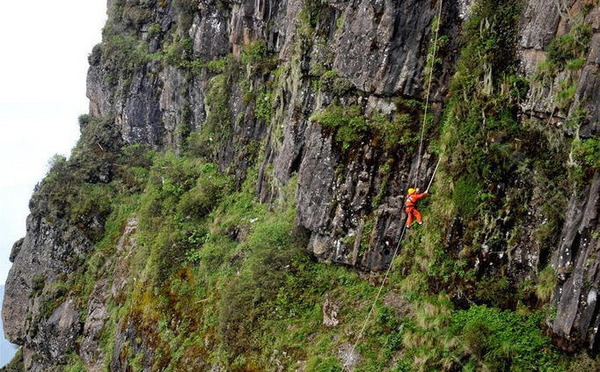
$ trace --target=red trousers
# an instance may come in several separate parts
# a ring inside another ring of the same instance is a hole
[[[416,208],[412,207],[407,207],[409,208],[405,208],[405,213],[407,214],[406,227],[410,227],[412,224],[415,218],[418,223],[422,223],[422,216],[420,212]]]

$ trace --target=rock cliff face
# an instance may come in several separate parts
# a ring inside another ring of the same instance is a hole
[[[461,116],[454,99],[477,105],[480,98],[458,88],[469,46],[468,21],[490,1],[294,0],[227,1],[223,0],[108,1],[109,17],[101,43],[91,52],[87,86],[91,117],[104,119],[126,144],[144,144],[157,151],[190,152],[215,163],[221,171],[233,176],[238,186],[250,179],[260,201],[269,205],[282,198],[295,199],[298,225],[308,234],[308,249],[318,260],[349,266],[364,272],[385,270],[393,260],[405,225],[401,206],[406,188],[416,185],[426,189],[440,158],[441,167],[432,190],[448,194],[451,212],[429,209],[425,219],[447,221],[434,238],[422,238],[423,245],[435,238],[451,260],[464,262],[480,280],[504,276],[513,290],[523,281],[537,282],[544,267],[550,266],[556,317],[548,322],[557,343],[565,348],[597,350],[600,321],[597,293],[600,283],[598,253],[600,249],[599,222],[600,177],[593,142],[599,137],[599,98],[600,7],[593,1],[522,1],[507,29],[495,29],[501,21],[484,18],[476,27],[478,38],[493,30],[496,40],[506,38],[506,46],[497,58],[481,59],[482,73],[475,85],[486,103],[477,113],[485,136],[476,144],[488,157],[476,171],[452,157],[469,150],[473,142],[448,140],[454,131],[445,124]],[[152,365],[154,350],[134,321],[119,320],[111,356],[98,346],[110,317],[109,302],[124,296],[134,274],[127,259],[136,248],[137,221],[132,217],[121,230],[113,258],[97,264],[101,279],[89,285],[87,295],[61,286],[61,281],[77,272],[78,265],[88,259],[104,229],[106,214],[94,208],[81,219],[50,212],[43,186],[33,196],[26,237],[14,245],[2,314],[7,338],[22,346],[25,368],[32,371],[46,371],[69,362],[76,353],[89,370],[129,370],[123,355],[133,349],[143,370],[161,369]],[[442,289],[431,283],[432,292],[446,291],[458,307],[470,302],[490,303],[470,282],[458,280]],[[490,102],[506,93],[518,129],[491,128],[499,109]],[[119,176],[119,169],[96,171],[93,183],[104,184]],[[460,193],[464,188],[484,203],[471,208]],[[502,176],[487,176],[486,164],[507,166]],[[284,191],[293,178],[297,185],[293,196]],[[105,150],[103,138],[91,137],[100,149]],[[410,258],[412,246],[402,245],[401,252]],[[502,80],[501,74],[515,76],[515,80]],[[524,80],[527,87],[513,94]]]
[[[423,72],[436,4],[419,2],[302,2],[210,2],[201,2],[193,12],[193,20],[187,30],[178,30],[191,38],[190,50],[185,52],[202,61],[226,58],[229,54],[238,59],[246,46],[264,43],[265,53],[283,70],[284,78],[277,79],[271,104],[274,111],[271,124],[255,117],[257,103],[245,101],[240,86],[241,76],[229,75],[224,100],[228,110],[224,124],[232,137],[214,154],[223,169],[239,168],[241,178],[246,168],[247,146],[252,140],[267,141],[260,180],[267,167],[273,167],[275,181],[285,184],[292,173],[299,172],[298,206],[300,223],[315,233],[311,244],[318,256],[337,262],[377,269],[387,266],[391,258],[391,250],[382,248],[397,240],[401,217],[398,208],[398,199],[415,170],[410,167],[415,161],[406,147],[395,154],[383,152],[368,143],[358,144],[350,159],[342,159],[331,136],[323,133],[320,126],[310,122],[309,116],[332,103],[335,93],[316,91],[311,85],[328,72],[336,74],[334,83],[347,91],[345,101],[366,107],[367,111],[393,113],[397,110],[391,97],[411,97],[423,99]],[[114,117],[126,141],[148,143],[157,148],[177,148],[178,125],[187,127],[178,131],[194,131],[217,115],[208,99],[220,76],[212,73],[186,78],[182,70],[149,62],[129,71],[110,72],[119,81],[116,85],[107,78],[108,70],[104,48],[97,47],[92,56],[87,86],[91,115]],[[372,199],[380,193],[384,196],[377,211],[387,216],[377,224],[391,225],[387,238],[379,237],[361,265],[347,248],[331,250],[350,231],[356,231],[362,217],[373,212]],[[169,14],[176,19],[177,7],[165,5],[156,9],[158,19],[147,20],[161,25],[161,31],[151,39],[144,30],[132,30],[152,45],[161,42],[177,24],[163,19]],[[456,37],[461,3],[446,3],[442,13],[446,19],[442,32]],[[449,53],[430,94],[438,100],[452,70],[453,54]],[[376,173],[390,158],[397,162],[385,190],[381,189],[383,175]],[[250,75],[250,82],[258,91],[269,82]],[[266,196],[269,180],[258,185],[264,200]],[[335,175],[337,166],[349,167],[342,175]],[[433,160],[421,164],[422,168],[430,167]],[[444,48],[456,48],[452,42]]]

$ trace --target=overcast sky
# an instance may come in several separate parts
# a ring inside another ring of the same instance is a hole
[[[34,186],[43,178],[48,169],[48,161],[55,153],[68,156],[78,137],[78,116],[88,112],[88,100],[85,94],[86,73],[88,66],[87,58],[93,46],[101,41],[101,31],[106,19],[106,0],[29,0],[25,1],[3,1],[0,13],[0,43],[2,50],[0,61],[0,284],[4,284],[10,266],[9,257],[13,242],[25,235],[25,220],[28,213],[28,202]]]

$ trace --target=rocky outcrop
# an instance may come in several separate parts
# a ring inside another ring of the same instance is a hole
[[[67,275],[74,271],[74,266],[78,259],[82,259],[91,247],[90,241],[76,229],[52,224],[40,216],[30,215],[27,221],[27,236],[14,245],[12,254],[13,262],[6,285],[6,293],[2,312],[5,332],[8,338],[18,344],[22,344],[30,340],[29,331],[34,326],[41,311],[41,307],[46,305],[39,302],[46,300],[60,301],[59,298],[48,299],[44,294],[50,294],[55,295],[52,285],[60,275]],[[40,338],[48,337],[48,333]]]
[[[422,80],[423,63],[429,41],[431,20],[435,17],[435,9],[429,3],[416,0],[399,2],[387,1],[374,2],[366,0],[351,2],[341,9],[343,22],[337,34],[333,67],[357,87],[363,91],[380,95],[390,94],[416,96],[423,91]]]
[[[596,258],[600,249],[600,239],[597,234],[600,229],[600,219],[598,215],[600,208],[600,174],[596,173],[591,184],[585,188],[581,194],[576,193],[571,196],[564,226],[561,235],[559,246],[554,255],[553,264],[557,272],[560,281],[556,294],[557,309],[556,318],[553,324],[553,331],[557,335],[577,343],[584,343],[590,348],[594,348],[598,342],[598,330],[600,326],[600,319],[597,304],[598,289],[600,284],[600,263]]]
[[[68,290],[57,284],[59,277],[68,275],[75,271],[77,262],[82,262],[83,258],[92,246],[91,242],[75,228],[49,222],[39,215],[29,215],[27,222],[27,236],[15,244],[11,255],[13,262],[6,284],[6,292],[2,312],[5,335],[14,343],[23,346],[23,358],[27,370],[36,371],[47,371],[57,363],[66,363],[69,354],[74,349],[81,330],[80,310],[75,299],[69,295]]]
[[[567,137],[572,136],[587,138],[598,135],[599,131],[597,86],[600,86],[598,60],[600,33],[600,7],[590,8],[582,1],[548,3],[541,1],[529,1],[526,8],[520,35],[520,57],[523,69],[534,81],[528,100],[522,107],[524,113],[540,118],[562,130]],[[598,217],[600,190],[600,178],[596,170],[587,184],[570,194],[558,243],[552,255],[552,264],[559,282],[554,298],[557,305],[557,314],[552,326],[555,335],[572,342],[571,346],[584,343],[591,349],[597,346],[597,335],[600,324],[599,312],[596,306],[597,289],[600,284],[597,268],[598,264],[596,257],[600,244],[596,235],[600,228]],[[547,60],[546,49],[555,38],[566,34],[573,28],[583,24],[589,25],[591,29],[589,48],[582,71],[561,70],[552,78],[552,83],[536,81],[536,74],[540,75],[541,64]],[[572,102],[563,108],[558,101],[561,88],[568,80],[577,87]],[[579,109],[587,113],[577,128],[569,128],[569,122]]]

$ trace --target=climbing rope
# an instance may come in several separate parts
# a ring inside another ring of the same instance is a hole
[[[344,369],[350,365],[350,359],[353,355],[357,345],[363,336],[364,332],[372,314],[386,282],[389,276],[390,271],[393,267],[393,263],[396,257],[400,247],[401,243],[406,231],[406,225],[403,225],[399,240],[396,246],[393,254],[390,263],[379,288],[375,298],[363,323],[356,340],[352,347],[344,365]],[[441,158],[439,158],[435,168],[431,176],[431,178],[425,191],[428,192],[431,186],[434,179],[439,166],[441,162]]]
[[[435,167],[428,185],[425,191],[425,192],[429,192],[429,190],[431,186],[441,161],[441,157],[439,157],[438,161]]]
[[[387,269],[381,284],[379,288],[375,298],[363,323],[356,340],[352,347],[347,360],[349,362],[348,358],[352,358],[357,345],[363,336],[364,332],[376,305],[377,301],[378,301],[384,286],[389,276],[390,271],[393,267],[393,263],[396,257],[400,247],[401,243],[406,231],[406,225],[403,225],[399,240],[396,246],[389,265]],[[434,179],[439,166],[441,162],[441,158],[439,158],[435,168],[431,176],[431,178],[425,191],[428,192],[431,186]],[[349,363],[347,363],[344,366],[344,370]]]
[[[441,22],[441,13],[443,0],[438,1],[437,18],[434,18],[436,23],[433,41],[434,42],[431,57],[432,58],[426,92],[426,100],[420,136],[416,180],[419,176],[422,155],[423,141],[426,121],[430,97],[431,85],[432,81],[439,30],[439,26]],[[388,268],[380,285],[375,298],[363,323],[355,342],[352,347],[343,366],[344,370],[350,370],[351,362],[356,347],[363,336],[369,320],[374,310],[390,272],[393,267],[393,263],[396,257],[407,228],[403,225],[401,233]],[[430,188],[442,158],[439,158],[426,190],[428,192]]]
[[[370,318],[378,301],[384,286],[389,276],[390,271],[393,267],[393,264],[399,250],[401,243],[406,231],[406,225],[403,225],[399,240],[396,246],[391,260],[374,300],[364,321],[358,335],[356,340],[351,349],[344,366],[344,369],[350,365],[350,359],[353,355],[355,350],[358,343],[362,338],[367,325]],[[424,192],[428,192],[432,184],[441,161],[441,158],[439,158],[426,190]]]
[[[434,32],[433,44],[432,53],[428,55],[428,63],[430,58],[431,58],[428,82],[427,83],[426,95],[426,99],[420,136],[419,145],[418,158],[417,169],[416,173],[415,178],[412,183],[414,184],[419,177],[423,146],[423,142],[425,131],[428,109],[429,105],[430,97],[431,86],[433,78],[433,73],[435,61],[435,57],[437,49],[437,45],[439,33],[439,28],[441,21],[441,16],[442,6],[443,0],[439,0],[438,5],[437,16],[438,17],[434,18],[436,25]]]
[[[396,257],[401,243],[406,230],[406,226],[403,226],[400,237],[397,244],[393,254],[392,259],[379,288],[374,301],[373,302],[367,315],[355,342],[352,347],[347,359],[352,358],[357,345],[363,335],[369,320],[374,310],[376,304],[379,298],[386,281],[393,266],[393,262]],[[344,366],[345,369],[350,363],[346,363]]]

